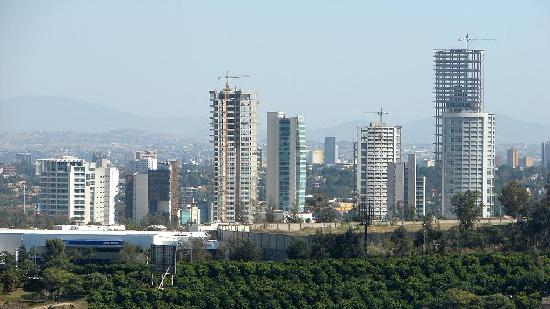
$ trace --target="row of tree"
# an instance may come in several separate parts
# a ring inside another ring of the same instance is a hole
[[[513,253],[509,254],[475,255],[435,255],[361,259],[292,260],[280,262],[215,261],[179,264],[174,286],[159,290],[150,284],[150,277],[146,268],[119,266],[92,267],[77,270],[79,275],[97,277],[99,288],[91,287],[86,294],[91,308],[330,308],[423,308],[537,308],[542,296],[550,294],[550,256],[533,253]]]

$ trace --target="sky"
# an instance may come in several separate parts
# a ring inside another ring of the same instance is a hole
[[[471,48],[485,49],[485,111],[512,116],[525,121],[547,123],[550,119],[550,0],[496,1],[294,1],[170,1],[53,1],[0,0],[0,98],[28,95],[61,96],[83,100],[138,114],[158,117],[183,116],[208,120],[209,90],[223,88],[223,82],[216,79],[228,70],[234,74],[250,74],[250,78],[232,81],[237,87],[258,92],[262,115],[269,111],[283,111],[290,115],[303,115],[309,128],[327,127],[358,119],[372,120],[377,116],[363,113],[378,110],[381,106],[390,113],[388,121],[397,123],[433,117],[433,49],[465,47],[457,39],[467,33],[472,37],[499,39],[495,41],[472,42]]]

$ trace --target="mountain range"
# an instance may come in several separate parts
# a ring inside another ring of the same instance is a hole
[[[173,134],[194,140],[208,140],[209,119],[186,117],[155,117],[139,115],[84,101],[67,98],[50,96],[22,96],[0,100],[0,131],[64,131],[87,132],[104,132],[130,129]],[[504,115],[496,115],[497,143],[509,144],[513,143],[536,144],[548,139],[550,135],[550,123],[544,124],[533,123],[517,119]],[[433,143],[434,121],[432,116],[428,118],[401,123],[403,143]],[[321,140],[326,136],[334,136],[339,140],[354,140],[357,126],[368,124],[363,120],[354,120],[336,126],[314,129],[308,128],[306,135],[308,140]],[[265,128],[262,127],[260,136],[265,136]]]

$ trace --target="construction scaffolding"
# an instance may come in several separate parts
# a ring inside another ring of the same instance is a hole
[[[435,73],[434,92],[435,114],[435,151],[436,169],[440,169],[442,152],[442,117],[444,112],[481,112],[483,109],[483,96],[484,80],[483,76],[484,50],[458,49],[447,49],[445,50],[434,50],[434,65]]]
[[[226,85],[222,91],[210,90],[212,140],[214,147],[214,162],[215,182],[213,209],[213,221],[220,222],[250,221],[253,214],[253,204],[257,199],[257,138],[256,134],[257,120],[256,110],[257,106],[256,95],[252,93],[229,88],[228,79],[233,77],[228,75],[222,78],[227,78]]]

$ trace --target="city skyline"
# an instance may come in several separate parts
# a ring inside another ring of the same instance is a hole
[[[471,47],[488,50],[486,107],[496,114],[513,115],[520,119],[545,123],[544,113],[531,114],[530,109],[546,111],[549,98],[544,89],[550,64],[543,55],[550,53],[550,23],[548,3],[534,0],[528,5],[498,2],[499,10],[487,17],[484,8],[492,6],[495,2],[482,3],[479,13],[463,8],[453,8],[452,12],[437,15],[429,3],[411,5],[406,3],[390,8],[388,4],[351,3],[347,5],[321,3],[311,12],[307,3],[297,5],[292,12],[281,11],[279,7],[261,6],[249,2],[238,5],[191,3],[184,5],[173,2],[152,8],[147,4],[133,6],[126,2],[111,5],[112,12],[106,13],[101,4],[60,2],[47,6],[21,1],[4,1],[0,10],[0,40],[12,48],[0,52],[0,62],[5,69],[0,74],[0,92],[3,98],[25,95],[51,95],[69,97],[105,105],[115,109],[153,116],[179,115],[202,119],[209,117],[203,90],[218,84],[216,78],[228,69],[237,74],[251,74],[252,79],[239,81],[239,87],[259,91],[261,122],[265,122],[265,112],[269,110],[293,110],[307,118],[311,128],[342,123],[376,107],[383,101],[394,124],[433,116],[430,67],[432,48],[463,48],[464,44],[456,40],[467,32],[473,37],[497,38],[498,42],[473,42]],[[210,37],[218,37],[223,44],[231,42],[233,33],[241,33],[250,38],[249,47],[226,52],[223,57],[215,57],[208,49]],[[228,13],[248,17],[235,22],[227,36],[216,16]],[[289,22],[279,28],[266,26],[262,21],[284,18]],[[394,11],[396,19],[382,20],[376,16],[377,9],[381,12]],[[355,89],[366,89],[366,94],[360,102],[354,99]],[[212,25],[196,19],[206,12],[212,15]],[[528,52],[529,56],[517,61],[511,61],[513,55]],[[325,25],[325,21],[339,21],[349,13],[349,20]],[[443,18],[447,21],[435,29],[431,24]],[[120,26],[120,12],[127,20],[127,26]],[[377,23],[387,28],[383,32],[375,31]],[[401,85],[403,91],[392,91],[395,84]],[[464,28],[463,18],[469,18],[470,24]],[[346,59],[334,55],[342,54],[342,49],[346,50]],[[300,27],[303,21],[310,22],[310,26]],[[400,56],[404,47],[407,51],[407,57]],[[202,55],[206,61],[195,61]],[[313,33],[311,27],[322,28]],[[71,48],[62,48],[69,41]],[[512,92],[500,89],[518,89]],[[522,108],[527,103],[531,109]],[[413,14],[425,10],[424,14]]]

